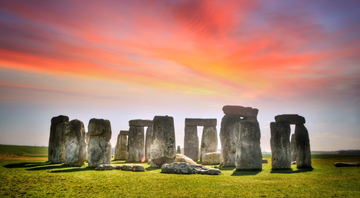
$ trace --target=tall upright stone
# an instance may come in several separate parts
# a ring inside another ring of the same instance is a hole
[[[65,138],[65,164],[69,166],[81,166],[85,164],[86,158],[86,141],[84,125],[80,120],[74,119],[76,120],[71,120],[67,125],[66,123]]]
[[[64,163],[65,161],[65,136],[66,125],[69,121],[69,117],[61,115],[60,116],[54,117],[51,120],[51,121],[48,150],[48,160],[54,163]]]
[[[135,120],[130,120],[129,123],[130,129],[129,127],[128,144],[128,150],[126,162],[136,162],[136,163],[145,161],[145,146],[144,127],[147,126],[152,126],[152,121],[150,120],[142,120],[139,119]]]
[[[173,117],[167,116],[155,116],[153,120],[153,134],[151,139],[150,150],[150,156],[152,164],[161,167],[165,163],[171,163],[175,161],[176,155],[175,137],[174,122]]]
[[[153,125],[151,122],[151,125],[147,127],[146,131],[145,144],[145,153],[146,161],[150,160],[150,146],[153,133]]]
[[[296,151],[296,141],[295,134],[292,134],[291,139],[290,145],[291,155],[291,161],[296,161],[297,152]]]
[[[204,126],[202,135],[201,146],[201,150],[200,161],[202,161],[202,157],[207,153],[217,152],[218,140],[217,134],[216,123],[215,126]]]
[[[194,161],[197,162],[199,159],[199,138],[197,134],[197,126],[187,126],[185,123],[185,127],[184,146],[184,155],[190,158]]]
[[[125,131],[121,130],[119,134],[117,139],[117,143],[115,149],[115,154],[114,159],[117,160],[126,160],[127,154],[127,146],[128,142],[127,140],[128,132],[130,131]]]
[[[221,161],[224,167],[225,166],[235,166],[236,151],[238,142],[239,132],[239,124],[241,120],[239,116],[235,115],[226,115],[222,118],[220,131],[221,151]]]
[[[303,124],[296,124],[295,129],[296,149],[297,155],[296,159],[297,163],[297,168],[311,168],[311,153],[309,136],[308,132],[306,128]]]
[[[260,144],[261,133],[258,121],[254,119],[243,119],[239,125],[239,134],[237,147],[236,152],[236,170],[262,170],[262,156]]]
[[[177,154],[181,154],[181,150],[180,146],[177,146]]]
[[[290,141],[290,125],[289,123],[281,122],[271,122],[270,124],[270,128],[271,134],[270,143],[272,154],[272,169],[290,169],[291,167],[291,162]]]
[[[92,118],[89,122],[88,128],[90,137],[88,148],[88,157],[89,167],[96,167],[101,164],[110,164],[111,162],[111,145],[110,141],[112,132],[111,129],[111,125],[109,120],[99,119]]]

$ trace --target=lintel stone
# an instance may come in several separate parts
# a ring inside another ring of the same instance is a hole
[[[129,126],[133,126],[144,127],[152,126],[153,122],[152,120],[147,120],[138,119],[134,120],[130,120],[129,122]]]
[[[223,110],[224,114],[229,115],[237,115],[241,117],[252,117],[256,118],[259,110],[255,108],[250,107],[236,106],[229,105],[225,105],[222,110]]]
[[[285,122],[291,124],[305,124],[305,119],[304,117],[297,114],[281,114],[283,115],[279,115],[275,116],[275,121],[278,122]]]
[[[129,135],[129,131],[121,130],[120,133],[120,135]]]
[[[217,124],[217,119],[209,119],[193,118],[186,118],[185,121],[185,125],[188,126],[216,126]]]

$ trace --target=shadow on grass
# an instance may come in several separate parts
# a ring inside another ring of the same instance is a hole
[[[160,168],[149,167],[145,169],[147,170],[145,171],[150,171],[159,170]]]
[[[315,170],[312,168],[301,168],[296,170],[289,169],[285,169],[273,170],[272,169],[270,173],[280,173],[291,174],[296,173],[307,172]]]
[[[236,168],[234,167],[230,167],[232,166],[228,167],[220,167],[219,169],[222,171],[232,171]]]
[[[32,171],[38,171],[43,170],[58,169],[66,168],[70,167],[63,164],[46,164],[48,165],[44,165],[40,167],[30,168],[25,170]]]
[[[29,168],[33,167],[42,166],[50,165],[50,163],[48,162],[28,162],[24,163],[20,163],[12,164],[8,164],[2,167],[9,168]]]
[[[263,170],[236,170],[236,172],[235,170],[231,176],[242,176],[255,175],[261,172]]]
[[[76,172],[89,171],[93,171],[96,169],[94,168],[87,167],[85,168],[78,167],[76,168],[65,169],[59,170],[54,170],[49,172],[54,173],[61,173],[72,172]],[[68,168],[70,167],[65,167]]]

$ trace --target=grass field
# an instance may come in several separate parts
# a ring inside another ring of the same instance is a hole
[[[48,148],[46,147],[27,146],[25,146],[7,145],[0,145],[0,154],[12,155],[17,155],[25,157],[47,157],[48,155]]]
[[[263,165],[263,171],[235,171],[233,167],[222,167],[222,175],[180,175],[160,173],[160,169],[150,168],[147,164],[143,164],[146,168],[146,172],[130,172],[117,170],[105,171],[97,171],[91,168],[83,167],[68,167],[61,164],[50,164],[43,160],[31,160],[36,158],[28,158],[22,161],[7,159],[0,159],[0,197],[15,197],[19,196],[34,197],[74,197],[174,197],[360,197],[360,167],[352,167],[336,168],[333,164],[338,161],[360,161],[360,156],[347,155],[340,158],[334,158],[330,155],[324,158],[317,157],[312,160],[313,169],[297,170],[296,165],[292,165],[292,170],[271,171],[271,162]],[[124,161],[113,161],[112,164],[124,164]]]

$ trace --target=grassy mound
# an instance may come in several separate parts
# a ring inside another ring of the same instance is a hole
[[[9,156],[14,155],[28,157],[47,157],[48,153],[48,148],[46,147],[27,146],[6,145],[0,145],[0,155],[7,155]]]

